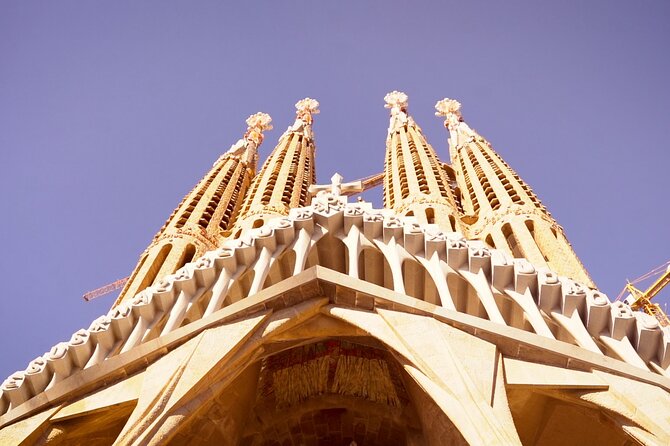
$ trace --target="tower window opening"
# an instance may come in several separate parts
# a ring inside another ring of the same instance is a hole
[[[159,251],[146,274],[142,280],[139,287],[136,289],[142,290],[151,285],[152,285],[156,277],[172,248],[172,244],[165,244]]]
[[[176,225],[177,228],[180,228],[184,226],[188,220],[191,214],[202,197],[207,189],[219,173],[223,167],[222,163],[207,179],[197,192],[190,202],[188,207],[183,213]]]
[[[502,231],[511,252],[514,258],[521,258],[525,257],[519,241],[516,235],[512,229],[510,224],[508,222],[502,226]]]
[[[196,252],[196,247],[192,244],[188,244],[182,255],[180,260],[177,264],[175,270],[173,273],[191,261],[192,261],[195,256]]]
[[[534,226],[534,222],[531,220],[526,220],[525,225],[539,250],[543,256],[544,260],[548,262],[549,260],[547,254],[547,250],[545,245],[544,247],[541,238],[536,233]]]
[[[430,207],[425,210],[427,222],[428,224],[432,224],[435,223],[435,212],[433,208]]]

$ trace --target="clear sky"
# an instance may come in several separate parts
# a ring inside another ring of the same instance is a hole
[[[269,112],[276,128],[268,133],[260,155],[264,159],[294,115],[293,103],[307,95],[321,101],[321,111],[315,122],[318,180],[325,183],[336,170],[350,180],[382,171],[387,118],[382,96],[392,89],[404,90],[410,97],[410,111],[444,161],[448,159],[445,128],[433,114],[433,103],[447,95],[462,101],[464,117],[533,188],[565,230],[574,247],[601,290],[614,299],[625,282],[670,259],[668,194],[670,73],[670,1],[585,1],[297,2],[77,1],[38,2],[4,0],[0,4],[0,225],[2,288],[0,303],[0,381],[107,311],[115,294],[85,304],[81,293],[128,275],[143,250],[179,201],[245,129],[244,119],[257,111]],[[668,302],[669,289],[660,300]]]

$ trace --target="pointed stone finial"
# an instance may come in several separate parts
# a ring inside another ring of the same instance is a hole
[[[266,113],[259,112],[252,115],[247,118],[246,122],[248,126],[247,130],[243,138],[248,141],[252,141],[256,146],[260,145],[263,139],[263,131],[270,130],[273,128],[271,124],[272,119],[270,115]]]
[[[233,144],[227,152],[220,156],[214,164],[215,165],[230,156],[244,156],[245,162],[251,162],[255,160],[257,156],[256,149],[263,141],[264,137],[262,132],[273,129],[271,123],[272,119],[268,113],[259,112],[248,117],[246,121],[247,129],[242,139]]]
[[[435,107],[436,111],[435,115],[445,117],[445,126],[450,130],[456,129],[462,120],[462,116],[460,112],[461,104],[456,100],[448,98],[444,98],[436,103]]]
[[[271,116],[268,113],[258,112],[248,117],[246,121],[249,129],[254,128],[260,130],[258,131],[270,130],[273,128],[271,124],[272,120]]]
[[[397,131],[409,122],[411,122],[407,115],[408,97],[404,92],[396,91],[392,91],[385,96],[384,99],[386,103],[385,108],[391,108],[391,116],[388,131],[389,135],[393,132]]]
[[[312,121],[312,115],[317,114],[320,112],[318,108],[320,103],[316,100],[308,97],[298,101],[295,105],[297,112],[297,117],[310,125]]]
[[[386,103],[384,108],[390,108],[392,115],[400,111],[405,112],[408,106],[408,96],[404,92],[396,91],[392,91],[385,96],[384,99]]]

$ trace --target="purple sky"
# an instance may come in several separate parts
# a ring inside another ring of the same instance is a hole
[[[260,150],[264,159],[294,116],[293,104],[306,95],[320,100],[322,113],[316,117],[317,178],[325,183],[336,170],[350,180],[382,171],[387,118],[382,96],[392,89],[404,90],[410,97],[410,111],[444,161],[448,159],[446,132],[432,112],[435,101],[447,96],[461,100],[466,121],[481,133],[536,192],[562,226],[599,288],[614,298],[628,278],[634,278],[670,259],[667,197],[668,183],[670,2],[593,1],[555,2],[443,2],[421,7],[409,2],[147,2],[42,2],[4,1],[0,6],[0,148],[2,155],[0,182],[0,269],[5,277],[0,305],[0,381],[108,310],[114,294],[85,304],[81,293],[130,274],[139,255],[179,201],[244,130],[245,117],[260,110],[272,114],[275,127]],[[670,289],[658,300],[668,302]]]

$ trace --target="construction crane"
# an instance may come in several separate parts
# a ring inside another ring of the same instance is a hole
[[[347,189],[342,190],[341,194],[348,196],[356,195],[360,193],[381,185],[384,179],[384,172],[376,174],[360,179],[348,184],[360,183],[360,189],[353,188]]]
[[[103,286],[93,290],[87,292],[82,296],[85,301],[89,301],[98,297],[105,295],[123,287],[126,282],[128,281],[129,277],[125,277]]]
[[[663,310],[660,305],[651,301],[664,287],[670,283],[670,260],[646,274],[632,281],[628,281],[624,288],[616,299],[618,300],[627,292],[630,294],[625,298],[625,302],[629,304],[633,310],[640,310],[656,318],[662,327],[670,326],[670,318]],[[665,270],[656,281],[645,290],[643,292],[634,285],[660,273],[665,267]]]

